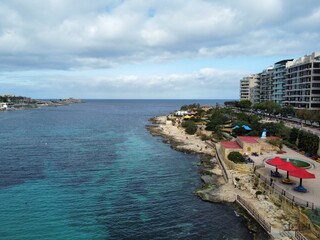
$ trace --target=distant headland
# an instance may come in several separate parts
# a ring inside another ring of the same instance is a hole
[[[0,111],[13,110],[24,110],[36,108],[45,106],[50,107],[54,107],[66,105],[71,104],[79,103],[83,102],[79,99],[70,98],[64,99],[42,100],[38,100],[23,96],[18,96],[11,94],[1,94],[0,97]]]

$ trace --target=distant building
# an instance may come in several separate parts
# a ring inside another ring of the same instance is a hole
[[[320,52],[315,52],[310,55],[299,58],[287,63],[286,68],[286,75],[284,87],[284,106],[292,106],[297,109],[301,109],[301,108],[313,110],[320,109]]]
[[[268,101],[272,99],[272,88],[273,76],[274,68],[272,65],[264,70],[259,74],[260,76],[259,91],[260,93],[259,98],[259,102]]]
[[[260,77],[256,74],[252,74],[252,75],[247,76],[240,80],[240,100],[250,100],[253,104],[254,102],[254,89],[256,85],[257,87],[258,81],[258,77]]]
[[[260,102],[269,101],[273,101],[281,106],[292,106],[296,109],[301,109],[320,110],[320,52],[315,52],[310,55],[305,56],[294,60],[290,59],[282,60],[267,68],[260,73],[251,75],[240,80],[240,100],[248,99],[254,104]],[[254,82],[253,86],[249,83]],[[254,75],[254,81],[252,79]]]
[[[271,99],[275,102],[281,106],[283,106],[284,96],[284,87],[286,75],[286,64],[294,60],[292,59],[286,59],[288,60],[283,60],[275,63],[274,65],[272,82]]]

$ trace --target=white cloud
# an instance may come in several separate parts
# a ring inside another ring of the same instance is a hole
[[[74,72],[54,71],[49,74],[23,72],[18,77],[13,73],[7,75],[5,80],[0,81],[2,89],[14,89],[19,92],[22,89],[33,93],[33,97],[43,98],[44,92],[47,97],[59,97],[70,96],[88,98],[107,98],[122,98],[129,95],[133,98],[138,97],[134,94],[139,93],[140,98],[185,98],[190,95],[194,98],[238,98],[239,79],[246,73],[237,71],[232,71],[210,68],[203,68],[195,72],[186,74],[181,73],[152,75],[148,76],[131,74],[131,75],[106,76],[102,73],[94,73],[88,76],[82,74],[82,72]]]
[[[0,70],[5,73],[3,87],[12,90],[24,87],[30,92],[40,91],[49,93],[50,89],[59,89],[59,93],[69,93],[73,90],[84,95],[87,90],[92,98],[95,90],[101,96],[121,97],[118,92],[125,92],[126,96],[136,93],[140,96],[151,97],[174,97],[184,91],[196,97],[207,97],[215,91],[223,97],[230,94],[235,98],[238,94],[238,82],[245,72],[239,72],[237,59],[250,62],[251,58],[279,56],[279,61],[283,56],[307,54],[320,49],[320,31],[318,25],[320,18],[320,2],[316,0],[307,0],[303,2],[296,0],[270,0],[266,1],[244,0],[224,0],[220,1],[198,0],[183,1],[179,0],[132,0],[128,1],[116,0],[93,0],[89,1],[69,0],[3,0],[0,4]],[[228,66],[218,68],[213,64],[198,65],[199,72],[186,65],[185,72],[162,69],[186,59],[196,62],[216,62],[228,58]],[[150,65],[158,65],[157,70],[147,76],[140,73]],[[56,76],[47,73],[53,70],[65,70],[60,79]],[[106,75],[88,74],[98,69],[105,70]],[[26,70],[39,72],[34,77],[26,75]],[[123,66],[132,66],[127,72],[120,72]],[[86,76],[77,75],[77,70]],[[15,72],[18,77],[13,77]]]
[[[216,2],[203,0],[196,0],[184,1],[180,0],[148,1],[135,0],[127,1],[108,1],[96,0],[88,1],[66,0],[53,0],[47,1],[33,0],[13,1],[1,1],[0,10],[2,18],[0,25],[0,55],[10,56],[11,61],[4,63],[7,59],[0,57],[0,67],[4,69],[11,65],[12,69],[28,68],[32,69],[43,68],[74,68],[81,67],[89,62],[99,62],[98,67],[110,67],[110,63],[100,64],[104,62],[122,63],[127,62],[146,62],[170,59],[176,59],[193,56],[204,57],[222,57],[226,55],[265,55],[276,54],[282,48],[289,51],[303,51],[310,52],[319,49],[319,33],[318,26],[320,3],[315,0],[309,0],[305,2],[284,0],[272,0],[264,1],[242,0],[234,1],[228,0]],[[37,56],[38,61],[28,61],[30,55]],[[25,64],[16,64],[14,59],[24,60]]]

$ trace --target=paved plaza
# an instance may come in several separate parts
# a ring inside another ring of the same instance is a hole
[[[278,154],[275,152],[268,152],[264,151],[262,155],[258,156],[250,156],[251,160],[252,158],[256,167],[257,165],[257,173],[259,173],[265,178],[269,180],[271,179],[270,172],[275,171],[276,167],[265,163],[266,160],[278,156],[281,158],[290,158],[307,161],[311,164],[311,168],[305,169],[309,172],[315,174],[316,178],[314,179],[303,179],[302,184],[308,191],[305,193],[298,192],[292,189],[296,186],[299,185],[300,179],[289,175],[289,177],[294,183],[290,185],[282,183],[282,178],[276,178],[272,177],[273,183],[276,187],[284,190],[291,195],[303,200],[314,203],[314,207],[320,208],[320,163],[317,162],[285,146],[281,149],[287,153],[282,154]],[[287,171],[278,169],[285,179]]]

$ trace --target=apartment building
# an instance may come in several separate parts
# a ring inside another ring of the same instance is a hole
[[[249,99],[253,104],[260,102],[272,100],[282,106],[292,106],[297,109],[301,109],[320,110],[320,52],[315,52],[310,55],[305,56],[294,60],[290,59],[282,60],[265,69],[261,73],[252,75],[243,78],[240,82],[240,99]],[[255,76],[255,84],[250,87],[249,82],[252,77],[250,76]]]
[[[281,106],[283,106],[284,94],[284,86],[286,75],[286,64],[291,61],[293,61],[293,59],[285,59],[287,60],[282,60],[278,62],[277,61],[274,65],[273,73],[271,91],[271,100],[272,100]]]
[[[306,108],[304,109],[316,110],[320,109],[320,52],[315,52],[310,55],[307,55],[286,63],[286,75],[284,85],[284,106],[292,106],[297,109]]]
[[[259,92],[260,90],[259,101],[261,101],[259,102],[272,100],[272,90],[274,66],[271,66],[265,69],[258,75],[260,75]]]
[[[254,102],[254,87],[257,86],[258,81],[259,77],[258,74],[254,74],[247,76],[240,80],[240,100],[250,100],[253,104]]]

